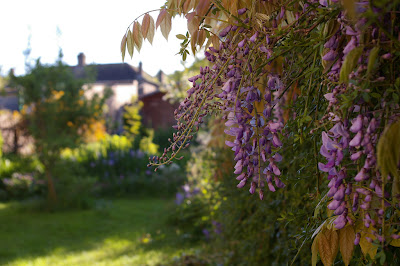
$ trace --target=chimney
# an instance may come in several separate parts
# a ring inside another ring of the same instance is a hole
[[[142,75],[142,63],[140,60],[138,68],[139,70],[139,74]]]
[[[85,53],[79,53],[78,58],[78,66],[85,66],[86,64],[86,58],[84,54]]]
[[[160,71],[157,73],[157,78],[160,83],[163,83],[163,79],[164,73],[163,74],[162,70],[158,70]]]

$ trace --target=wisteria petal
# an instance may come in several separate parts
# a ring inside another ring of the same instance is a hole
[[[334,200],[330,203],[329,203],[327,207],[329,208],[327,209],[334,210],[335,210],[340,206],[341,202],[341,201]]]
[[[357,152],[351,155],[350,158],[350,159],[354,161],[359,159],[363,153],[363,151],[358,151],[360,152]]]
[[[247,179],[242,179],[244,180],[241,180],[237,186],[237,188],[243,188],[245,185],[247,181]]]
[[[343,51],[344,54],[348,54],[349,52],[355,48],[356,48],[356,38],[354,37],[352,37],[350,41],[345,47]]]
[[[360,130],[356,135],[350,142],[349,144],[351,147],[355,147],[360,145],[362,137],[362,133]]]
[[[337,52],[333,51],[335,50],[331,50],[323,56],[322,59],[326,61],[334,61],[337,56]]]
[[[275,184],[278,188],[282,188],[286,186],[285,185],[279,178],[275,176],[274,179]]]
[[[357,118],[352,121],[352,126],[350,127],[350,131],[354,133],[356,133],[360,131],[363,125],[363,117],[360,115],[358,115]]]
[[[340,229],[344,228],[346,224],[347,220],[345,217],[346,216],[341,215],[337,217],[334,222],[335,226],[335,228],[339,230]]]
[[[270,182],[266,183],[268,184],[268,187],[271,192],[275,192],[276,190],[272,183]]]
[[[278,167],[274,164],[272,164],[272,169],[274,174],[278,176],[281,175],[281,172]]]
[[[274,161],[278,162],[282,161],[282,157],[279,153],[275,153],[272,157],[274,158]]]
[[[281,147],[283,145],[279,138],[275,133],[273,136],[273,143],[275,147]]]
[[[365,174],[365,170],[363,167],[360,172],[355,176],[354,180],[358,182],[360,182],[364,180],[368,179],[368,177],[366,173]]]
[[[335,200],[339,201],[343,201],[345,193],[345,187],[342,185],[335,194],[333,198]]]
[[[244,173],[240,174],[240,175],[236,177],[236,180],[240,181],[241,180],[245,178],[246,174]]]

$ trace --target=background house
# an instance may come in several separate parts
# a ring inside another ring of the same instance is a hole
[[[160,90],[162,82],[163,74],[161,70],[156,77],[152,77],[143,70],[142,62],[138,67],[134,67],[126,63],[117,63],[115,64],[95,64],[90,66],[95,74],[95,78],[94,82],[88,85],[92,88],[88,93],[88,97],[95,93],[103,93],[106,88],[110,88],[113,92],[113,96],[106,102],[108,109],[107,113],[108,125],[110,126],[109,131],[113,133],[121,133],[123,129],[122,119],[125,106],[131,103],[133,97],[143,101],[144,105],[141,113],[144,125],[153,128],[166,128],[172,126],[175,122],[173,114],[175,107],[163,99],[165,93]],[[85,55],[81,52],[78,56],[78,65],[71,67],[74,74],[77,78],[82,78],[86,76],[88,70]]]

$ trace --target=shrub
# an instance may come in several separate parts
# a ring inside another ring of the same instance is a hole
[[[44,180],[36,180],[32,174],[13,173],[11,178],[6,178],[2,179],[2,186],[4,191],[2,194],[3,199],[22,199],[43,194],[45,190],[45,184]],[[1,185],[0,188],[1,190]]]
[[[147,194],[160,195],[169,195],[173,194],[178,186],[182,184],[185,177],[183,168],[176,164],[166,167],[157,173],[153,172],[147,167],[148,157],[154,149],[154,145],[151,141],[151,134],[148,138],[141,141],[141,149],[134,151],[132,141],[127,136],[109,135],[104,140],[93,143],[85,144],[73,150],[68,149],[63,152],[64,164],[68,164],[70,169],[76,168],[75,175],[94,177],[98,180],[95,185],[98,195],[116,196],[131,195],[143,195]]]

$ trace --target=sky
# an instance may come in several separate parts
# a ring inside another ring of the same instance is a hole
[[[86,55],[86,63],[122,63],[120,48],[121,40],[129,24],[137,17],[147,11],[157,9],[164,4],[166,0],[44,0],[10,0],[2,3],[0,17],[0,58],[1,74],[6,75],[10,68],[14,68],[15,74],[20,75],[25,74],[25,57],[23,52],[27,49],[29,42],[31,47],[30,60],[35,60],[40,57],[42,63],[54,63],[58,56],[60,47],[64,55],[63,60],[67,65],[77,65],[77,55],[82,52]],[[146,40],[143,44],[140,54],[135,50],[132,60],[126,51],[125,62],[135,66],[142,62],[144,71],[154,76],[160,70],[167,74],[183,69],[180,55],[176,55],[180,47],[180,41],[174,36],[179,33],[186,34],[186,21],[181,18],[174,18],[172,25],[172,29],[167,42],[158,28],[152,45]],[[150,13],[156,22],[158,11]],[[188,58],[186,63],[188,67],[194,58]],[[139,22],[143,21],[141,16]]]

